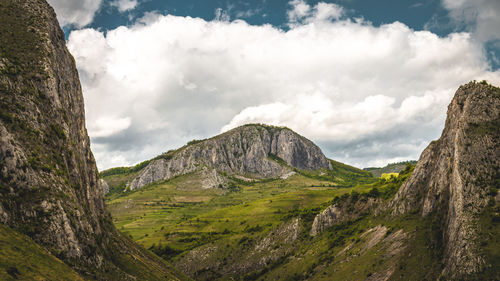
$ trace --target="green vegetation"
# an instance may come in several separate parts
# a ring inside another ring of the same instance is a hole
[[[383,173],[397,173],[404,169],[408,163],[414,165],[418,162],[416,161],[403,161],[401,162],[391,163],[385,166],[380,168],[374,167],[365,168],[363,169],[369,172],[375,177],[381,177]]]
[[[118,167],[105,170],[99,173],[101,178],[108,177],[114,175],[127,175],[133,173],[135,173],[141,170],[147,166],[151,161],[152,160],[146,160],[134,166],[130,167]]]
[[[215,264],[244,259],[248,263],[256,262],[273,252],[267,266],[252,270],[243,270],[244,274],[237,274],[243,280],[300,280],[313,276],[315,280],[333,276],[333,271],[325,265],[338,260],[340,268],[345,267],[336,254],[355,240],[361,248],[366,239],[361,237],[363,232],[382,223],[384,217],[369,217],[362,213],[357,219],[334,226],[313,240],[309,235],[312,223],[316,215],[332,203],[358,204],[372,198],[379,200],[389,200],[414,170],[414,165],[408,164],[398,177],[374,178],[366,171],[332,161],[333,171],[302,171],[286,179],[272,179],[254,182],[236,181],[230,182],[231,188],[202,189],[195,185],[196,174],[188,174],[166,181],[153,184],[137,190],[107,196],[107,205],[113,216],[116,227],[135,241],[167,260],[179,265],[184,264],[191,251],[196,250],[199,254],[216,248],[203,262],[204,267],[191,260],[192,275],[199,279],[216,279],[222,277],[220,269],[212,268]],[[291,243],[286,239],[292,230],[279,231],[292,224],[298,218],[298,241]],[[265,238],[272,242],[272,248],[263,253],[256,253],[255,248]],[[377,261],[376,248],[360,265],[368,267]],[[403,228],[395,223],[384,222],[388,229]],[[118,175],[108,175],[104,180],[111,181]],[[320,252],[311,256],[310,251]],[[395,258],[391,263],[397,263]]]
[[[357,185],[362,183],[367,184],[377,181],[377,179],[372,177],[370,173],[366,171],[341,163],[334,160],[329,160],[331,164],[331,170],[324,169],[313,171],[306,171],[302,170],[297,172],[306,177],[313,179],[324,181],[328,181],[332,182],[331,187],[353,187]]]
[[[399,175],[399,173],[382,173],[382,175],[380,177],[385,180],[386,180],[393,178],[397,178]]]
[[[0,224],[0,280],[84,280],[75,271],[34,242],[28,237],[17,232],[4,225]]]
[[[279,223],[289,210],[325,205],[336,195],[350,192],[353,188],[333,188],[317,186],[334,186],[333,182],[317,180],[300,175],[295,175],[285,180],[279,179],[248,183],[243,181],[231,184],[235,191],[231,192],[227,189],[208,189],[204,190],[189,184],[197,175],[189,174],[168,181],[151,185],[135,191],[108,197],[107,205],[114,216],[116,227],[146,247],[161,243],[166,244],[165,234],[176,232],[182,232],[199,233],[203,232],[214,235],[224,232],[225,229],[242,231],[248,226],[254,226],[258,224],[260,219],[265,218],[270,223]],[[186,249],[194,245],[178,235],[176,241],[171,247],[177,249],[181,246]],[[360,187],[359,190],[368,190],[368,187]]]
[[[478,123],[472,123],[468,125],[470,126],[466,129],[467,134],[482,137],[486,135],[492,135],[496,136],[500,135],[500,115],[498,118],[491,121],[489,121]]]
[[[48,39],[44,29],[46,25],[43,18],[34,16],[32,13],[25,13],[25,10],[19,6],[20,4],[14,1],[8,1],[0,3],[0,31],[0,60],[0,74],[12,76],[21,75],[26,79],[36,78],[40,79],[44,75],[43,62],[39,59],[45,57],[44,49],[42,46],[44,41]]]

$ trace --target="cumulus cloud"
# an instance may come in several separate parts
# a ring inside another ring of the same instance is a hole
[[[344,12],[342,7],[336,4],[321,2],[317,3],[313,8],[303,0],[293,0],[288,3],[292,7],[287,13],[288,18],[289,22],[289,26],[293,27],[299,24],[308,23],[319,21],[337,20],[343,16]]]
[[[215,21],[230,21],[230,17],[228,13],[228,12],[221,8],[217,8],[215,11]]]
[[[473,32],[473,33],[480,41],[500,40],[500,1],[496,0],[442,0],[443,5],[450,13],[451,18],[460,26],[462,25],[466,28]]]
[[[133,164],[182,145],[190,140],[208,137],[248,122],[259,122],[287,126],[318,143],[329,157],[360,166],[382,165],[388,162],[417,158],[424,147],[433,139],[437,138],[444,124],[446,108],[454,92],[459,85],[474,79],[500,83],[500,72],[490,72],[482,47],[467,33],[453,33],[446,37],[440,37],[428,31],[415,31],[398,22],[375,27],[369,23],[335,16],[319,4],[313,7],[302,7],[294,12],[299,21],[287,31],[269,25],[253,26],[241,20],[221,20],[207,21],[197,18],[150,14],[133,25],[104,32],[92,29],[73,31],[69,37],[68,45],[76,60],[84,90],[88,127],[99,168]],[[291,10],[302,4],[299,0]],[[322,20],[304,20],[311,17]]]
[[[99,8],[101,4],[102,0],[47,0],[49,4],[53,7],[57,15],[58,20],[61,26],[73,25],[78,28],[84,27],[92,22],[94,15]]]
[[[138,5],[138,1],[136,0],[116,0],[109,3],[112,7],[116,7],[120,12],[124,12],[132,10]]]

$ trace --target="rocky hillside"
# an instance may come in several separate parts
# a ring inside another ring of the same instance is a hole
[[[489,194],[499,188],[500,168],[500,89],[484,83],[471,82],[459,88],[448,108],[446,124],[440,139],[431,143],[423,152],[412,176],[401,188],[391,203],[394,216],[418,211],[421,216],[434,218],[439,226],[436,230],[442,241],[442,249],[443,276],[455,279],[481,272],[485,267],[494,266],[485,261],[482,251],[479,232],[481,228],[478,218],[483,214],[488,204],[495,205]]]
[[[58,24],[54,11],[44,0],[3,0],[0,6],[0,222],[28,236],[86,277],[109,280],[128,280],[140,276],[147,279],[175,278],[166,264],[120,235],[111,223],[111,218],[104,205],[103,194],[85,126],[83,97],[74,60],[66,48],[64,35]]]
[[[218,136],[202,141],[194,141],[179,149],[160,156],[152,160],[129,185],[129,189],[135,189],[157,181],[170,179],[176,176],[202,170],[201,176],[207,179],[204,187],[214,187],[225,182],[221,174],[247,178],[274,178],[284,176],[290,173],[293,169],[306,170],[328,169],[332,165],[315,144],[287,128],[252,124],[236,128]]]

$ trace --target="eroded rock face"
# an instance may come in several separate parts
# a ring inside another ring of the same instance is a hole
[[[376,209],[381,202],[380,198],[364,198],[361,200],[358,198],[354,198],[350,197],[344,201],[336,203],[328,207],[316,216],[314,220],[309,234],[312,236],[315,236],[319,234],[327,228],[336,224],[356,219],[362,214],[370,213],[370,212],[374,213]]]
[[[484,267],[484,261],[479,252],[478,239],[478,216],[488,203],[488,189],[498,177],[500,162],[499,136],[500,124],[500,90],[489,85],[471,82],[459,88],[448,108],[446,124],[440,139],[431,143],[423,152],[412,175],[402,186],[391,203],[392,212],[397,215],[412,212],[418,212],[423,216],[432,216],[440,222],[444,248],[443,262],[445,266],[442,275],[454,279],[478,272]]]
[[[290,167],[311,170],[330,167],[330,163],[317,146],[289,129],[262,125],[247,125],[232,130],[213,138],[189,145],[178,150],[161,156],[151,162],[130,185],[130,189],[139,188],[156,181],[169,179],[176,176],[192,172],[204,167],[232,175],[241,175],[256,178],[267,178],[278,177],[290,173]]]
[[[110,215],[105,209],[101,184],[85,126],[83,98],[78,76],[73,58],[67,50],[63,32],[60,28],[53,10],[44,0],[2,0],[0,6],[0,208],[0,222],[32,237],[34,241],[40,244],[84,275],[88,274],[97,279],[103,278],[99,272],[114,272],[117,280],[127,280],[136,278],[119,268],[109,257],[119,252],[134,252],[135,257],[145,258],[140,250],[127,241],[123,240],[112,224]],[[160,269],[162,264],[150,259]]]
[[[102,188],[104,194],[105,194],[109,193],[110,189],[109,185],[108,184],[105,180],[101,179],[100,180],[100,181]]]
[[[335,205],[331,205],[315,217],[312,226],[310,233],[311,236],[315,236],[320,233],[326,228],[335,224],[336,223],[340,222],[340,219],[342,215],[341,210]]]

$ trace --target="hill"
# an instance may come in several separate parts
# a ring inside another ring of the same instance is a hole
[[[166,180],[184,174],[195,172],[203,179],[203,188],[215,187],[225,184],[227,176],[238,177],[245,179],[257,179],[283,177],[291,173],[294,169],[303,170],[316,170],[322,168],[328,169],[331,165],[319,148],[310,141],[287,128],[283,128],[257,124],[248,124],[209,139],[189,142],[186,146],[159,156],[149,162],[127,186],[131,189],[140,188],[148,184],[161,180]]]
[[[278,127],[259,124],[249,124],[234,129],[220,135],[204,140],[193,141],[178,149],[166,153],[132,167],[126,167],[114,168],[101,172],[101,176],[109,185],[112,190],[134,189],[143,187],[149,184],[170,179],[187,174],[196,174],[199,180],[198,187],[203,188],[227,187],[231,183],[237,181],[258,181],[264,179],[285,178],[296,173],[323,174],[341,174],[346,172],[361,177],[366,177],[370,174],[356,168],[328,160],[314,143],[285,127]]]

